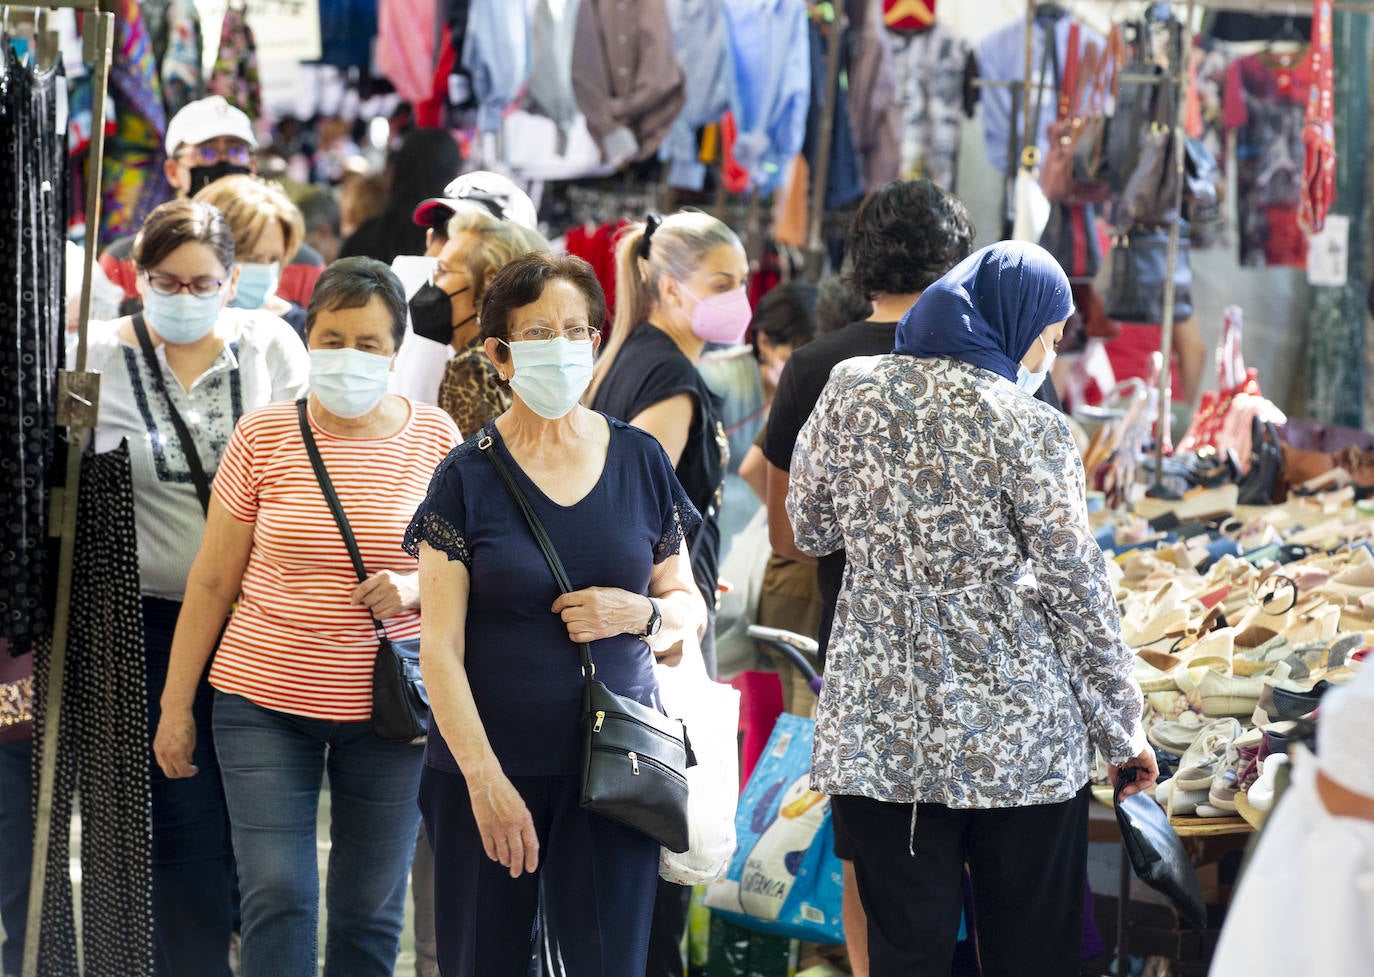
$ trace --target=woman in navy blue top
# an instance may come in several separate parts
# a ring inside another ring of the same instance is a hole
[[[487,287],[481,318],[485,350],[513,394],[511,408],[451,453],[441,465],[407,533],[406,548],[419,556],[422,600],[428,595],[422,633],[422,665],[433,714],[419,799],[434,852],[439,964],[446,977],[524,974],[540,899],[570,977],[643,977],[660,849],[650,838],[578,807],[582,676],[576,643],[589,641],[598,679],[617,692],[657,706],[654,659],[701,632],[706,615],[682,542],[700,520],[654,437],[577,404],[590,378],[606,304],[591,268],[579,259],[531,254],[504,267]],[[489,438],[547,531],[576,591],[562,596],[523,517],[481,446]]]

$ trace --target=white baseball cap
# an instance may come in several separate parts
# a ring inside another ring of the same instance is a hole
[[[483,206],[499,218],[509,220],[533,230],[538,230],[538,220],[535,206],[527,194],[507,176],[488,171],[474,171],[456,178],[445,188],[443,197],[424,199],[412,214],[414,223],[424,226],[433,226],[441,219],[445,220],[454,213],[459,203],[468,202]]]
[[[168,156],[172,156],[183,146],[193,146],[222,137],[242,140],[255,150],[258,146],[249,117],[242,111],[230,105],[223,97],[216,95],[188,103],[171,119],[166,131],[165,148]]]

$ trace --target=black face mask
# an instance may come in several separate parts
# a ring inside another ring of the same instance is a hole
[[[452,322],[453,309],[451,299],[469,290],[467,286],[453,293],[448,293],[431,282],[425,282],[410,300],[409,307],[413,332],[417,335],[443,345],[450,344],[456,327]],[[463,325],[477,317],[473,314],[458,325]]]
[[[226,161],[221,161],[211,166],[205,167],[191,167],[190,172],[190,186],[189,195],[193,196],[201,189],[210,183],[227,176],[236,175],[248,175],[252,171],[246,167],[236,166]]]

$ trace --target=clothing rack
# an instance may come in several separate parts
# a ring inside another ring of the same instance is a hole
[[[105,129],[105,102],[112,62],[115,15],[109,0],[42,0],[38,2],[11,2],[9,8],[35,10],[74,9],[87,15],[83,29],[84,59],[92,65],[93,111],[86,190],[87,230],[84,251],[76,349],[73,369],[58,371],[57,424],[68,429],[66,469],[63,485],[53,489],[51,501],[55,533],[60,539],[50,665],[45,700],[45,734],[39,765],[39,778],[25,948],[22,977],[38,977],[47,858],[52,832],[52,812],[58,744],[61,726],[83,438],[98,421],[100,375],[86,370],[93,278],[97,255]]]

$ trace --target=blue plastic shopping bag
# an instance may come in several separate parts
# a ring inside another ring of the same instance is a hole
[[[809,788],[814,721],[786,714],[781,715],[740,799],[736,819],[737,849],[724,876],[708,888],[706,902],[712,911],[743,927],[819,943],[839,944],[844,941],[841,915],[842,869],[833,849],[833,829],[829,798]]]

